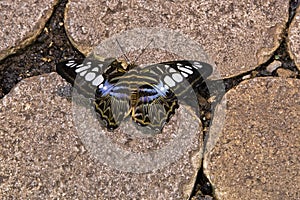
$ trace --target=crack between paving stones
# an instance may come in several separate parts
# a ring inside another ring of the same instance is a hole
[[[289,13],[288,21],[282,34],[283,34],[282,39],[278,48],[274,52],[272,56],[264,63],[260,65],[254,69],[231,78],[223,79],[225,86],[225,95],[227,91],[235,87],[243,81],[246,75],[250,75],[251,79],[258,77],[279,77],[275,69],[273,72],[267,72],[266,67],[274,61],[277,60],[281,61],[282,65],[280,68],[287,69],[297,73],[296,79],[300,79],[300,72],[296,66],[294,61],[291,58],[287,49],[288,31],[292,21],[295,15],[295,12],[300,3],[300,0],[290,0]],[[198,172],[197,176],[191,196],[189,199],[190,200],[197,195],[200,198],[206,195],[213,197],[214,200],[216,199],[214,193],[212,184],[209,181],[203,169],[203,157],[202,159],[201,167]],[[204,150],[206,145],[205,142],[205,135],[203,139],[204,144],[202,145]],[[284,54],[281,59],[277,59],[278,55],[280,56],[280,54]],[[204,126],[203,122],[203,128],[210,128]],[[217,81],[223,81],[221,80],[214,80]],[[220,97],[219,101],[223,98]],[[256,74],[254,76],[251,74]],[[213,109],[211,112],[213,113]],[[204,157],[204,151],[203,154]]]

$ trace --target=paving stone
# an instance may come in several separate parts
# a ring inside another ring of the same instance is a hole
[[[67,83],[55,73],[34,77],[24,80],[17,84],[15,88],[0,101],[0,196],[9,199],[188,199],[195,182],[197,172],[201,164],[202,131],[200,121],[194,121],[201,127],[195,131],[197,137],[193,140],[191,148],[180,157],[177,161],[158,169],[144,173],[139,173],[120,171],[96,159],[78,131],[76,131],[71,102],[58,95]],[[179,120],[175,120],[183,113],[178,112],[165,127],[163,133],[156,135],[159,140],[156,149],[168,141],[166,135],[171,136],[176,135],[173,130]],[[105,131],[111,138],[120,136],[121,131],[115,133]],[[180,125],[185,127],[191,123],[186,119],[181,120]],[[128,146],[134,146],[137,139],[132,139]],[[142,151],[155,150],[150,145]],[[151,138],[147,144],[152,144],[151,141],[156,141],[156,138]],[[128,143],[123,142],[124,148]],[[172,153],[181,154],[177,151]],[[183,114],[184,119],[187,116]]]
[[[227,100],[227,107],[225,124],[221,132],[210,132],[210,137],[204,161],[204,169],[214,188],[217,199],[241,199],[245,200],[250,199],[299,199],[300,195],[300,157],[300,127],[299,123],[300,117],[300,81],[297,79],[273,78],[269,77],[267,78],[257,78],[245,81],[241,83],[235,88],[231,89],[225,96]],[[218,122],[213,121],[214,126],[219,126]]]
[[[215,62],[219,68],[220,74],[224,77],[230,77],[253,69],[268,60],[274,51],[279,45],[279,40],[288,19],[288,14],[289,2],[284,0],[250,1],[222,1],[210,2],[202,0],[200,1],[164,1],[160,0],[150,1],[112,1],[116,4],[111,3],[107,4],[108,1],[102,1],[90,0],[86,1],[80,0],[71,0],[68,4],[65,15],[65,27],[70,39],[79,50],[86,54],[105,39],[123,31],[135,28],[148,27],[155,27],[168,28],[174,30],[178,30],[197,42],[202,45],[205,50]]]
[[[294,59],[295,63],[299,70],[300,70],[300,7],[297,8],[296,13],[292,22],[289,29],[288,40],[288,48],[290,56]]]
[[[1,25],[0,33],[0,60],[22,48],[27,45],[31,43],[43,29],[47,21],[51,15],[54,8],[58,0],[43,1],[27,0],[23,1],[19,0],[15,1],[8,0],[0,1],[0,27]]]

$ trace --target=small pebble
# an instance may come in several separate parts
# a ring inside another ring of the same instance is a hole
[[[274,61],[267,66],[266,70],[271,73],[283,64],[280,62],[281,61],[276,60]]]
[[[210,120],[211,118],[211,112],[209,112],[205,114],[205,116],[206,120]]]
[[[249,74],[246,75],[241,78],[244,80],[252,78],[251,77],[251,75]]]

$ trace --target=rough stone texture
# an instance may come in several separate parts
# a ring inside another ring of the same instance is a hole
[[[200,1],[164,1],[160,0],[152,1],[101,1],[91,0],[87,1],[77,0],[72,0],[68,3],[65,15],[65,26],[70,39],[79,50],[86,54],[92,50],[92,46],[98,45],[105,39],[117,33],[135,28],[146,27],[156,27],[167,28],[180,31],[203,46],[205,50],[215,62],[219,68],[220,74],[224,77],[228,77],[236,75],[252,69],[269,59],[271,54],[279,45],[279,39],[287,21],[289,2],[284,0],[252,1],[221,1],[211,2],[202,0]]]
[[[10,54],[14,53],[18,50],[31,43],[43,29],[47,21],[51,15],[55,4],[59,1],[57,0],[44,1],[28,0],[23,1],[21,0],[12,1],[10,0],[4,0],[0,2],[0,39],[0,60],[4,58]]]
[[[293,71],[286,69],[280,68],[276,70],[277,73],[279,77],[290,78],[295,78],[297,77],[297,73]]]
[[[188,199],[193,186],[198,169],[201,163],[201,153],[202,137],[199,132],[198,144],[189,151],[184,153],[182,157],[176,162],[158,170],[144,174],[130,173],[115,170],[94,159],[93,155],[89,152],[79,136],[74,126],[71,102],[58,95],[57,91],[67,84],[55,72],[51,74],[35,77],[21,81],[9,94],[4,97],[0,103],[0,196],[9,199],[133,199]],[[169,124],[164,128],[170,128]]]
[[[299,123],[300,117],[300,81],[296,79],[274,78],[255,78],[255,79],[244,81],[235,88],[231,89],[225,96],[227,100],[227,110],[225,124],[220,135],[212,133],[209,143],[219,137],[213,149],[210,153],[206,153],[204,164],[205,172],[213,184],[217,198],[222,200],[229,199],[286,199],[295,200],[300,198],[300,157],[300,127]],[[217,122],[212,126],[218,126]]]
[[[289,30],[288,41],[289,41],[288,44],[290,56],[294,59],[295,63],[299,70],[300,70],[300,6],[297,10],[293,20],[290,26]]]

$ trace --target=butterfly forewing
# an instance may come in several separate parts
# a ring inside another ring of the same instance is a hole
[[[206,88],[204,80],[211,74],[213,69],[209,64],[197,61],[189,61],[183,60],[181,61],[177,61],[165,62],[148,66],[143,69],[143,71],[154,74],[168,87],[173,91],[175,95],[181,97],[181,99],[186,99],[190,98],[193,92],[197,92],[197,88],[204,84]]]
[[[75,87],[78,91],[81,94],[88,98],[94,98],[95,93],[98,85],[105,81],[108,77],[108,76],[112,76],[116,74],[116,73],[120,76],[126,72],[120,72],[119,68],[122,69],[122,64],[115,59],[106,59],[105,61],[101,61],[93,59],[80,59],[78,60],[70,60],[62,62],[58,64],[56,69],[58,73]]]

